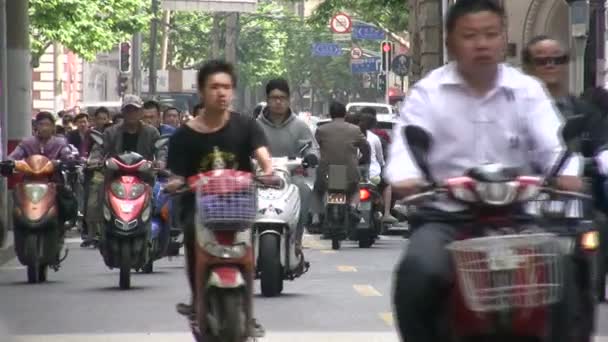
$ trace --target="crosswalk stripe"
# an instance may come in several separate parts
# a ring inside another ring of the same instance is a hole
[[[93,335],[77,334],[55,335],[38,335],[18,336],[11,342],[80,342],[84,341],[89,342],[192,342],[192,335],[187,333],[140,333],[136,334],[107,334]],[[305,332],[269,333],[264,338],[258,339],[255,342],[282,342],[286,341],[295,342],[398,342],[398,336],[393,332],[351,332],[347,333],[337,332]]]

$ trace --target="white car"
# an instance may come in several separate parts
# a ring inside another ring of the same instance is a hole
[[[346,105],[346,109],[348,113],[356,113],[365,107],[373,107],[376,111],[378,120],[385,116],[388,117],[386,119],[391,119],[397,116],[397,111],[392,105],[383,103],[361,102],[351,102]]]

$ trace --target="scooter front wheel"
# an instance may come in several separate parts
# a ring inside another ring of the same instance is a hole
[[[207,294],[214,296],[210,301],[209,314],[213,317],[218,325],[217,331],[213,331],[208,341],[213,342],[243,342],[247,340],[248,336],[248,328],[244,295],[243,291],[235,290],[226,290],[222,289],[212,294]]]
[[[260,235],[258,265],[258,270],[260,271],[261,287],[262,294],[266,297],[273,297],[279,295],[283,288],[283,281],[282,268],[280,258],[281,257],[279,236],[269,233],[261,236]]]
[[[119,281],[119,287],[122,289],[130,289],[131,263],[131,246],[129,242],[122,243],[121,250],[120,270]]]

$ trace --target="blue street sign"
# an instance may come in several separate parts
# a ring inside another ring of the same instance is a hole
[[[338,56],[342,55],[342,51],[341,47],[337,44],[333,43],[313,43],[312,48],[312,55],[322,57],[329,57]]]
[[[364,59],[354,60],[351,63],[351,69],[352,73],[370,73],[377,72],[378,70],[378,62],[379,58],[362,58]]]
[[[385,32],[380,29],[373,26],[362,24],[355,24],[352,30],[352,35],[353,39],[370,40],[385,40]]]

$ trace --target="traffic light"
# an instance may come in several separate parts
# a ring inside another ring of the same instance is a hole
[[[118,92],[120,96],[124,95],[128,90],[128,85],[129,79],[128,75],[121,74],[119,77],[118,88]]]
[[[382,41],[381,45],[382,63],[382,70],[385,71],[390,70],[390,65],[392,61],[392,59],[394,48],[394,43],[390,41]]]
[[[129,73],[131,70],[131,44],[128,42],[124,42],[120,44],[119,49],[119,62],[120,72],[123,73]]]
[[[377,89],[381,92],[383,93],[386,92],[386,76],[384,73],[380,73],[379,75],[378,73],[377,85]]]

